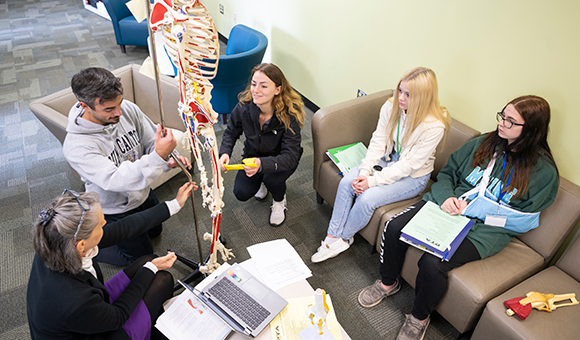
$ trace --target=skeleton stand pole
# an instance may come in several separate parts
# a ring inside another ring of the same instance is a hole
[[[149,0],[144,0],[146,2],[149,38],[151,42],[151,54],[157,89],[161,127],[164,134],[164,109],[162,103],[162,97],[160,85],[160,80],[158,67],[154,34],[151,28],[150,21],[151,12]],[[192,192],[191,197],[193,212],[194,223],[196,231],[198,244],[198,248],[200,263],[203,261],[203,257],[201,247],[201,241],[197,217],[194,192]],[[187,176],[191,184],[192,178],[187,168],[183,165],[174,152],[172,152],[170,156],[174,159],[181,169]],[[198,272],[197,269],[200,265],[180,255],[176,254],[180,260]],[[192,277],[196,273],[194,272],[188,278]],[[182,281],[188,282],[187,278]]]

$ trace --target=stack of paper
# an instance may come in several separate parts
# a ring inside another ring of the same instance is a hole
[[[158,319],[155,326],[169,339],[176,340],[223,340],[231,332],[231,328],[210,309],[206,306],[192,293],[188,290],[184,290],[180,295],[175,298],[171,305]]]
[[[428,201],[407,224],[402,230],[400,238],[401,240],[447,261],[451,258],[471,228],[474,222],[465,216],[457,215],[450,215],[442,210],[437,204]]]
[[[312,273],[289,242],[285,239],[280,239],[249,246],[247,249],[252,258],[253,263],[259,275],[256,275],[267,285],[273,290],[276,291],[283,287],[298,281],[312,276]]]

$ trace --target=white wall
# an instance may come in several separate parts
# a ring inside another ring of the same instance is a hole
[[[576,150],[580,142],[580,117],[574,112],[580,105],[579,67],[580,55],[580,2],[559,0],[545,1],[532,0],[490,1],[456,0],[419,0],[394,2],[389,0],[334,1],[326,0],[205,0],[204,3],[212,15],[219,31],[226,36],[235,23],[245,24],[263,32],[270,40],[265,60],[280,65],[294,87],[320,107],[353,98],[359,88],[368,93],[394,87],[404,71],[417,66],[431,67],[438,75],[441,101],[455,118],[481,131],[495,129],[495,113],[514,97],[525,94],[535,94],[545,97],[553,107],[550,142],[562,176],[580,185],[580,153]],[[219,3],[224,5],[224,15],[219,13]]]

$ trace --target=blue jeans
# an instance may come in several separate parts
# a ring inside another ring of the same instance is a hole
[[[384,205],[414,197],[420,194],[425,188],[431,175],[429,174],[417,178],[407,177],[402,178],[393,183],[369,188],[356,198],[351,182],[359,175],[359,166],[344,176],[339,185],[335,201],[332,215],[328,229],[328,234],[334,237],[340,237],[346,240],[350,239],[360,230],[365,227],[371,218],[375,209]],[[379,165],[385,168],[392,160],[388,162],[383,158],[379,161]]]

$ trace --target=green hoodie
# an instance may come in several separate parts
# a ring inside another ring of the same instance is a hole
[[[437,182],[432,185],[431,191],[424,195],[423,199],[440,205],[450,197],[459,197],[476,186],[481,179],[485,168],[472,167],[473,156],[479,147],[485,135],[483,135],[468,142],[450,156],[448,162],[437,175]],[[556,168],[543,153],[539,158],[537,163],[530,173],[527,191],[517,198],[511,199],[515,191],[505,195],[502,200],[516,210],[523,212],[539,212],[550,206],[555,199],[559,184],[559,179]],[[504,228],[487,225],[481,220],[472,218],[475,222],[467,237],[476,247],[482,259],[495,254],[501,250],[516,236],[521,234]],[[504,158],[500,156],[496,162],[490,176],[488,189],[493,192],[500,180]],[[506,181],[505,176],[503,180],[504,186]]]

